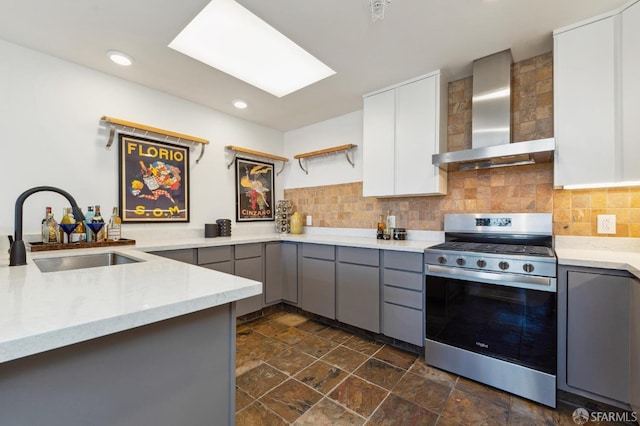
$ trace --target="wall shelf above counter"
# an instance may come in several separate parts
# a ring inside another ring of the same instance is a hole
[[[133,136],[138,136],[145,137],[162,142],[178,143],[185,142],[200,144],[201,148],[200,154],[196,160],[198,164],[204,154],[205,145],[209,144],[209,141],[205,139],[155,127],[117,118],[106,116],[102,116],[99,120],[109,125],[109,136],[106,148],[110,149],[114,140],[115,132],[129,134]],[[137,129],[139,132],[135,133]]]
[[[241,153],[246,154],[252,156],[259,157],[282,162],[282,165],[280,171],[278,171],[276,175],[280,175],[284,169],[285,165],[289,160],[288,158],[275,155],[232,145],[229,145],[225,147],[228,150],[233,152],[233,156],[231,160],[227,165],[228,170],[232,166],[236,158],[237,153]]]
[[[355,164],[349,156],[349,153],[358,146],[354,144],[346,144],[342,145],[333,147],[309,152],[295,155],[293,159],[297,159],[300,167],[308,176],[308,170],[303,167],[302,160],[314,157],[323,156],[344,152],[347,160],[354,168]]]

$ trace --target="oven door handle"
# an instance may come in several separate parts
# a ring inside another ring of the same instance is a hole
[[[527,286],[540,286],[549,287],[547,290],[555,291],[555,278],[505,273],[497,273],[482,271],[470,270],[444,266],[436,265],[426,265],[426,275],[431,275],[448,278],[459,279],[474,279],[495,284],[518,287],[518,284],[524,284]]]

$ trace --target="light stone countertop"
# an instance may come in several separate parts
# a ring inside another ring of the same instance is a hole
[[[26,266],[9,267],[8,255],[0,256],[0,363],[175,317],[231,302],[262,293],[262,286],[259,282],[155,256],[131,247],[110,247],[101,249],[83,249],[28,253]],[[38,258],[99,253],[107,251],[119,253],[144,261],[139,263],[44,273],[32,261]]]
[[[630,238],[579,237],[567,237],[555,236],[555,248],[559,265],[578,266],[622,270],[629,272],[640,279],[640,239]]]

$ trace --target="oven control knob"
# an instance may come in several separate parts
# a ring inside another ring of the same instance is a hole
[[[448,261],[447,260],[445,256],[439,256],[437,259],[438,263],[443,264],[444,264]]]
[[[482,268],[486,267],[486,263],[487,264],[485,260],[481,259],[478,259],[476,263],[478,267]]]
[[[457,257],[456,262],[459,266],[464,266],[466,262],[464,258],[458,258]]]
[[[534,265],[529,263],[527,263],[523,265],[523,270],[528,273],[530,273],[534,271]]]
[[[500,261],[498,265],[501,270],[507,270],[509,267],[510,266],[508,262],[504,261]]]

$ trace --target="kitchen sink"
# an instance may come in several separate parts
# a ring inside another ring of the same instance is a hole
[[[111,266],[118,265],[141,262],[140,260],[117,253],[113,252],[85,255],[77,255],[34,259],[34,262],[42,272],[54,272],[105,266]]]

